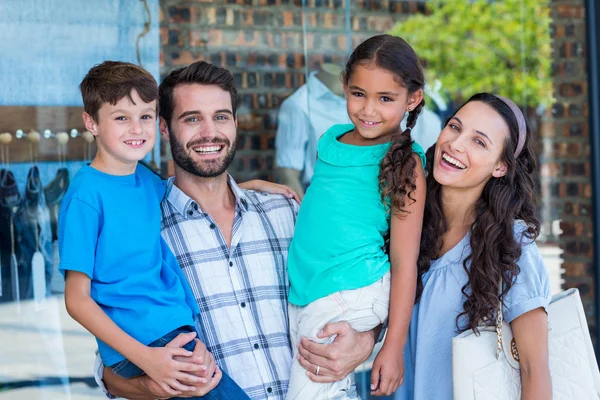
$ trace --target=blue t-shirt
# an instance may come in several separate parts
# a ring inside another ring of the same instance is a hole
[[[463,261],[471,253],[469,233],[457,245],[431,264],[430,270],[423,275],[423,291],[420,301],[415,305],[410,325],[408,338],[404,353],[405,367],[404,383],[396,393],[395,400],[453,400],[452,368],[452,339],[459,334],[456,325],[456,317],[462,312],[465,298],[460,289],[468,282],[468,276],[463,267]],[[514,232],[516,238],[522,245],[521,258],[517,261],[520,271],[515,282],[503,299],[503,318],[509,323],[521,315],[537,308],[543,308],[547,310],[551,297],[549,277],[536,244],[522,235],[525,227],[523,223],[515,223]],[[466,316],[459,321],[462,327],[467,321]]]
[[[60,261],[59,270],[64,274],[66,270],[79,271],[91,277],[91,297],[118,326],[138,341],[146,345],[179,327],[187,325],[194,326],[194,317],[199,311],[195,300],[175,257],[161,237],[161,219],[160,204],[166,188],[160,178],[142,165],[138,165],[135,174],[123,176],[110,175],[99,171],[90,166],[84,166],[74,178],[60,206],[59,219],[59,241]],[[111,365],[124,359],[122,355],[98,339],[99,351],[105,365]]]

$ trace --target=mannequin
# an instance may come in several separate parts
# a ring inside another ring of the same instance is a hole
[[[342,68],[335,64],[326,63],[321,65],[317,71],[310,74],[306,83],[282,103],[278,118],[278,129],[276,139],[277,163],[276,174],[279,181],[289,186],[303,196],[312,176],[316,154],[316,144],[319,138],[330,126],[340,123],[349,123],[341,78]]]
[[[344,91],[341,76],[342,72],[342,68],[335,64],[326,63],[321,65],[316,75],[317,79],[318,79],[333,93],[338,96],[344,97]]]

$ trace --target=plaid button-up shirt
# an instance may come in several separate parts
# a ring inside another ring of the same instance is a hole
[[[201,210],[198,204],[173,184],[173,179],[169,180],[166,197],[162,204],[162,236],[173,251],[189,283],[200,309],[197,323],[200,339],[214,356],[219,366],[239,384],[252,399],[284,399],[287,389],[292,357],[287,312],[287,296],[289,288],[286,263],[289,246],[293,235],[298,206],[294,201],[279,195],[271,195],[241,190],[230,177],[229,184],[236,198],[236,207],[231,240],[229,248],[213,218]]]
[[[217,363],[253,399],[284,400],[287,389],[292,359],[287,310],[289,285],[286,261],[298,210],[298,203],[283,196],[241,190],[230,176],[229,184],[236,198],[236,207],[231,240],[229,247],[213,218],[201,210],[198,204],[173,184],[173,177],[168,182],[166,198],[162,201],[162,235],[176,257],[200,308],[200,313],[196,323],[200,339],[214,356]],[[97,357],[96,372],[97,382],[108,395],[103,385],[101,360]]]

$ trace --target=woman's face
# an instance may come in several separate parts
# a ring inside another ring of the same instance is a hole
[[[461,108],[443,129],[438,139],[434,159],[433,174],[436,181],[443,186],[466,190],[477,189],[482,190],[491,177],[499,178],[506,174],[506,165],[500,160],[506,138],[510,134],[508,126],[502,117],[490,106],[480,101],[471,101]]]

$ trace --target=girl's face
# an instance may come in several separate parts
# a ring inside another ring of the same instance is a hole
[[[410,95],[396,75],[389,71],[373,65],[359,65],[355,66],[344,89],[347,101],[347,108],[348,114],[355,127],[355,131],[361,139],[377,143],[389,141],[390,137],[399,130],[400,124],[406,112],[415,108],[420,102],[423,96],[422,89]]]
[[[447,124],[442,131],[438,139],[434,158],[433,173],[435,180],[443,186],[469,190],[476,189],[482,191],[484,186],[492,177],[499,178],[505,175],[507,168],[501,157],[505,142],[510,133],[509,128],[504,119],[490,106],[482,102],[472,101],[463,106]]]

